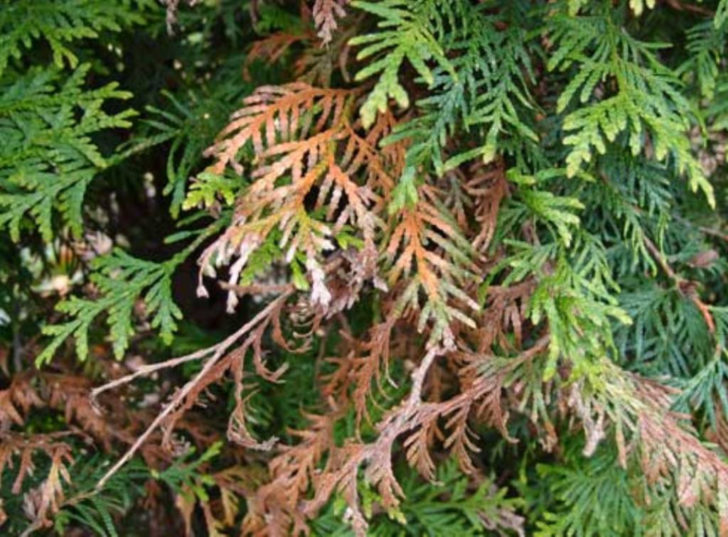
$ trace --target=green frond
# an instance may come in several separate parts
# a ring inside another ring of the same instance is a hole
[[[575,175],[583,165],[592,162],[596,154],[605,154],[608,144],[619,142],[628,145],[635,156],[645,151],[647,146],[658,162],[671,158],[678,174],[687,175],[692,191],[702,190],[711,205],[715,205],[713,190],[694,155],[686,132],[689,127],[688,121],[677,110],[691,110],[690,106],[678,89],[680,84],[673,72],[662,65],[655,56],[654,50],[664,48],[665,44],[641,42],[620,30],[612,12],[601,11],[594,15],[581,17],[553,16],[549,23],[559,47],[549,61],[549,69],[564,70],[576,65],[576,73],[559,98],[557,110],[565,111],[578,92],[582,106],[566,115],[563,126],[566,133],[563,142],[570,147],[566,162],[569,176]]]
[[[620,467],[612,446],[604,446],[593,457],[585,458],[578,450],[572,449],[568,452],[566,460],[557,464],[542,464],[537,467],[538,477],[553,497],[555,509],[542,515],[534,535],[538,537],[557,537],[566,535],[576,537],[620,537],[626,535],[645,535],[644,513],[633,496],[634,484],[627,471]]]
[[[398,127],[383,143],[393,142],[403,139],[411,140],[407,158],[408,168],[413,169],[431,160],[436,175],[440,175],[479,155],[486,163],[492,160],[503,137],[510,135],[514,137],[521,136],[537,141],[538,136],[523,115],[523,110],[533,109],[533,102],[527,87],[527,79],[533,75],[530,57],[524,44],[525,34],[514,25],[505,31],[497,30],[497,24],[514,24],[486,14],[483,9],[463,2],[453,2],[448,20],[455,30],[445,41],[449,65],[435,67],[430,78],[425,80],[430,86],[429,96],[415,103],[422,113]],[[455,148],[446,146],[453,137],[466,134],[470,138],[468,146]]]
[[[374,75],[380,77],[361,108],[361,115],[364,126],[368,127],[374,122],[377,112],[384,112],[388,106],[388,98],[393,98],[401,108],[408,108],[410,101],[407,91],[399,80],[399,72],[403,63],[406,59],[428,86],[433,85],[435,81],[432,69],[428,64],[431,60],[454,76],[454,70],[438,40],[444,33],[443,23],[452,16],[446,2],[438,0],[419,0],[412,2],[401,0],[388,0],[384,3],[376,3],[359,0],[355,0],[351,5],[380,17],[378,26],[382,31],[355,37],[350,41],[350,45],[363,47],[357,52],[357,59],[366,59],[376,54],[385,53],[382,57],[376,59],[356,74],[356,80],[364,80]],[[442,13],[439,8],[445,8]]]
[[[143,21],[142,12],[155,5],[152,0],[127,0],[111,2],[100,0],[34,0],[30,2],[17,2],[13,0],[1,0],[0,5],[0,77],[13,59],[18,59],[30,49],[43,41],[51,48],[53,61],[57,68],[63,68],[66,63],[73,68],[77,67],[79,60],[71,47],[74,41],[91,38],[97,38],[102,31],[115,32]]]
[[[102,107],[108,102],[129,99],[129,92],[119,90],[114,82],[97,89],[86,89],[84,85],[90,66],[82,65],[68,76],[57,70],[36,68],[10,82],[0,83],[0,135],[4,141],[0,148],[0,226],[9,228],[14,240],[18,241],[24,218],[30,217],[46,240],[50,240],[54,234],[53,217],[54,210],[59,211],[64,222],[77,236],[81,235],[83,217],[82,210],[84,194],[88,185],[108,163],[93,140],[93,135],[106,129],[130,127],[130,118],[136,114],[128,109],[118,113],[106,113]]]
[[[45,326],[42,332],[51,338],[43,351],[36,359],[38,365],[49,362],[62,344],[69,338],[74,338],[76,353],[80,361],[88,358],[88,335],[99,316],[106,315],[114,353],[118,360],[122,358],[129,345],[129,338],[135,331],[133,322],[138,301],[144,305],[144,317],[149,318],[151,328],[156,330],[165,343],[170,344],[183,314],[172,296],[172,278],[176,269],[199,245],[203,240],[219,229],[221,222],[216,223],[197,232],[197,237],[181,251],[166,261],[157,263],[136,258],[119,249],[115,249],[112,253],[93,259],[91,280],[100,295],[94,298],[80,298],[73,296],[58,303],[57,311],[71,317],[67,322]]]

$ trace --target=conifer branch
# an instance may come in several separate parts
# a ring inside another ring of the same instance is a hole
[[[285,294],[270,303],[248,322],[218,344],[204,350],[203,356],[210,355],[200,371],[177,392],[171,400],[124,454],[102,477],[96,486],[96,490],[101,490],[113,475],[117,472],[130,460],[149,437],[184,400],[211,371],[218,361],[231,347],[263,321],[288,298],[289,294]]]

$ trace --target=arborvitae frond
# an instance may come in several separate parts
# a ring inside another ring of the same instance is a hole
[[[604,416],[613,424],[618,453],[618,459],[622,467],[627,467],[633,461],[640,464],[641,478],[646,486],[642,489],[648,500],[652,494],[663,499],[665,511],[657,511],[654,521],[645,523],[645,529],[654,528],[657,535],[682,535],[684,530],[690,535],[713,535],[728,524],[728,512],[725,493],[728,482],[728,470],[720,455],[701,443],[684,424],[680,422],[679,417],[666,411],[672,400],[672,392],[654,382],[622,372],[612,362],[602,361],[601,373],[591,372],[586,379],[589,399],[574,398],[573,403],[578,415],[583,419],[587,439],[604,435]],[[670,518],[657,521],[670,511]]]
[[[720,70],[718,64],[725,48],[725,29],[722,25],[716,26],[710,20],[698,24],[688,30],[687,35],[688,42],[687,49],[690,53],[688,60],[680,67],[680,71],[692,76],[698,83],[702,96],[713,99]]]
[[[342,18],[347,13],[344,8],[345,0],[315,0],[312,10],[314,19],[318,30],[318,34],[325,45],[332,40],[332,33],[338,28],[337,19]]]
[[[239,173],[244,170],[238,153],[251,145],[256,154],[251,175],[255,179],[238,200],[232,226],[203,254],[203,266],[220,265],[235,259],[231,267],[229,282],[235,286],[250,256],[261,247],[273,232],[281,233],[278,248],[285,254],[282,258],[300,272],[303,267],[311,280],[311,300],[325,307],[329,305],[332,297],[324,282],[323,254],[334,249],[337,241],[340,248],[361,240],[362,256],[375,256],[374,231],[381,226],[382,189],[392,188],[383,159],[375,155],[376,139],[371,140],[359,135],[350,115],[355,92],[321,89],[298,83],[282,87],[263,87],[253,96],[246,99],[246,107],[236,113],[218,142],[207,151],[217,159],[210,171],[221,175],[229,163]],[[361,230],[358,239],[345,234],[347,227]],[[229,293],[228,307],[233,309],[237,301],[234,293]],[[308,198],[314,200],[311,211],[306,206]],[[306,283],[295,283],[300,287],[308,287]]]
[[[717,7],[714,18],[714,26],[717,28],[723,26],[723,25],[728,17],[728,2],[725,0],[720,0]]]
[[[607,247],[616,276],[630,276],[642,269],[657,271],[654,259],[647,249],[647,242],[651,240],[661,243],[664,238],[664,225],[674,202],[674,194],[667,176],[668,170],[661,165],[640,159],[636,161],[626,155],[610,155],[606,159],[602,173],[608,177],[608,181],[592,181],[582,188],[586,208],[583,212],[585,225],[591,232],[600,236]]]
[[[686,131],[690,125],[675,110],[689,110],[690,106],[678,90],[678,82],[673,73],[659,62],[653,50],[663,48],[662,44],[642,42],[619,30],[614,11],[605,7],[597,7],[591,16],[573,17],[555,15],[549,19],[549,26],[553,32],[552,37],[558,46],[548,64],[549,69],[565,70],[575,65],[577,69],[569,83],[559,97],[557,111],[565,111],[577,96],[582,106],[567,114],[564,120],[564,129],[568,134],[564,139],[565,144],[572,146],[566,159],[568,175],[574,176],[584,163],[592,161],[594,150],[601,154],[606,152],[607,143],[615,142],[620,135],[634,155],[641,154],[648,138],[657,161],[662,161],[671,156],[678,172],[688,176],[692,190],[702,189],[711,204],[715,204],[712,187],[706,179],[698,162],[692,154]]]
[[[648,373],[652,375],[669,374],[676,377],[689,376],[704,366],[713,352],[713,346],[704,320],[695,306],[677,289],[665,289],[657,285],[650,285],[621,294],[620,302],[633,320],[633,326],[623,328],[617,332],[618,345],[624,360],[630,362],[630,367],[644,374]]]
[[[689,371],[689,378],[684,378],[678,383],[682,391],[676,398],[673,407],[677,412],[700,412],[695,421],[706,424],[718,434],[717,440],[721,445],[725,444],[724,435],[720,433],[721,425],[728,414],[728,395],[724,389],[728,376],[728,362],[726,352],[726,340],[728,324],[728,311],[723,307],[711,307],[710,313],[715,321],[715,340],[704,336],[703,345],[696,345],[699,359],[694,361],[686,358],[686,364]],[[703,326],[694,328],[700,330],[706,330],[703,322]],[[681,334],[683,343],[686,347],[685,335]],[[699,324],[694,318],[692,324]]]
[[[481,155],[486,163],[495,157],[497,142],[506,135],[523,136],[537,141],[537,135],[523,118],[521,108],[532,108],[532,101],[527,88],[527,77],[532,75],[531,62],[524,44],[525,36],[515,25],[503,30],[498,27],[514,23],[486,15],[482,9],[473,7],[468,3],[455,2],[449,22],[457,30],[448,36],[446,53],[451,60],[448,69],[440,66],[433,68],[428,97],[417,101],[420,114],[396,129],[389,140],[412,139],[408,152],[408,166],[415,167],[430,162],[438,176],[470,159]],[[451,147],[453,137],[467,134],[470,139],[466,147]]]
[[[217,225],[197,233],[198,237],[185,248],[167,261],[159,263],[138,259],[118,249],[107,255],[95,258],[92,264],[94,271],[91,280],[99,295],[92,299],[83,299],[74,296],[57,304],[57,311],[72,317],[69,321],[44,327],[43,333],[52,337],[45,349],[35,360],[39,365],[51,360],[58,349],[69,338],[73,338],[79,360],[85,360],[88,356],[88,333],[98,316],[106,315],[115,356],[121,359],[129,346],[129,337],[135,333],[133,322],[139,299],[144,305],[144,316],[149,319],[151,328],[156,329],[168,345],[177,329],[177,321],[182,318],[182,313],[172,297],[172,276],[177,268],[203,240],[216,230]]]
[[[344,334],[345,338],[351,342],[352,348],[346,355],[339,357],[331,357],[326,360],[337,368],[323,379],[324,383],[322,390],[325,396],[334,397],[338,400],[352,400],[356,417],[356,426],[360,429],[364,417],[371,424],[370,400],[377,394],[383,393],[385,383],[393,383],[389,374],[390,358],[390,346],[396,318],[392,317],[389,321],[373,326],[367,340],[361,342],[351,334]]]
[[[602,446],[592,458],[584,458],[580,452],[572,449],[567,455],[566,461],[555,464],[543,464],[538,467],[538,477],[544,481],[549,494],[553,494],[558,511],[544,513],[534,535],[541,537],[552,537],[564,535],[572,535],[576,537],[617,537],[625,535],[642,535],[644,527],[642,510],[633,495],[634,486],[626,469],[620,467],[615,453],[608,448],[612,446]]]
[[[429,341],[432,345],[441,343],[447,348],[452,348],[454,341],[450,323],[456,320],[474,328],[474,323],[468,316],[468,309],[477,309],[477,305],[462,289],[464,282],[472,273],[472,256],[469,243],[460,233],[456,222],[450,219],[438,198],[440,194],[435,189],[421,188],[415,207],[401,209],[386,249],[387,269],[387,282],[392,287],[400,285],[403,289],[395,305],[395,312],[404,312],[409,309],[419,313],[418,328],[421,332],[429,321],[433,323]],[[421,291],[425,297],[425,305],[420,306]]]
[[[51,48],[54,63],[61,69],[66,63],[75,68],[80,60],[70,47],[73,42],[78,40],[97,37],[101,31],[118,31],[124,26],[129,26],[144,20],[139,12],[148,9],[152,4],[151,0],[124,0],[117,2],[106,2],[99,0],[63,0],[59,2],[50,0],[35,0],[31,2],[16,2],[12,0],[2,0],[0,14],[0,76],[12,60],[20,58],[26,51],[44,40]]]
[[[46,240],[50,240],[53,234],[53,209],[59,210],[66,225],[70,226],[76,235],[81,235],[83,199],[87,186],[108,163],[92,140],[93,135],[106,129],[131,126],[128,118],[135,114],[129,110],[107,115],[103,108],[107,101],[130,98],[129,92],[118,90],[116,82],[91,91],[83,86],[90,67],[84,64],[69,76],[52,69],[34,69],[11,82],[0,83],[0,133],[4,142],[0,147],[0,225],[9,227],[13,239],[18,241],[23,218],[30,216]]]
[[[108,458],[98,455],[93,455],[79,461],[68,469],[70,475],[73,475],[73,481],[64,493],[65,497],[53,519],[54,526],[58,531],[62,531],[72,524],[88,528],[96,535],[103,537],[119,537],[114,518],[124,514],[133,506],[138,497],[142,496],[144,492],[143,483],[150,478],[148,468],[140,461],[135,461],[108,482],[104,488],[98,492],[94,490],[99,478],[103,475],[104,467],[108,462]]]
[[[209,144],[211,138],[215,136],[224,125],[230,113],[234,108],[234,102],[241,89],[213,81],[211,87],[186,95],[181,99],[170,93],[165,94],[169,108],[148,107],[147,111],[150,117],[143,119],[142,123],[149,128],[149,134],[131,143],[126,152],[135,153],[149,147],[171,142],[167,156],[166,168],[167,184],[163,192],[171,196],[170,211],[173,217],[178,217],[186,196],[186,188],[190,177],[203,163],[203,151]],[[208,198],[199,192],[195,196],[204,196],[204,200],[199,199],[191,195],[187,204],[189,209]],[[200,183],[194,183],[191,188],[199,191],[204,181]]]
[[[436,83],[433,71],[427,64],[431,59],[453,76],[457,76],[440,41],[447,36],[445,25],[450,25],[453,30],[457,20],[454,11],[463,5],[459,2],[450,3],[437,0],[418,0],[412,3],[401,0],[387,0],[384,4],[355,0],[352,6],[370,12],[381,18],[377,27],[387,29],[352,39],[349,44],[361,47],[356,55],[359,60],[384,52],[382,57],[374,61],[356,74],[356,80],[364,80],[373,75],[379,75],[378,80],[361,109],[362,122],[365,128],[372,126],[377,113],[382,113],[388,108],[388,98],[393,98],[401,108],[407,108],[411,102],[408,93],[399,80],[401,66],[406,59],[428,86]]]

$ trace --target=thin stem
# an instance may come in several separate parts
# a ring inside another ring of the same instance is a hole
[[[202,355],[214,350],[214,353],[195,377],[184,385],[165,408],[159,413],[153,421],[126,452],[109,470],[100,480],[95,489],[100,490],[116,472],[128,462],[149,437],[162,423],[169,414],[182,403],[187,396],[195,387],[212,369],[227,350],[232,345],[279,306],[291,293],[280,296],[270,303],[251,320],[222,342],[208,349]]]
[[[679,292],[693,303],[703,317],[708,329],[712,335],[715,331],[715,322],[710,311],[709,306],[702,301],[698,295],[694,284],[682,277],[674,271],[655,244],[646,236],[644,241],[648,250],[658,263],[667,276],[674,281]]]

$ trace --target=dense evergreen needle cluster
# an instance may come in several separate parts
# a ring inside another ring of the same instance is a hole
[[[650,0],[0,0],[0,535],[136,536],[178,535],[315,536],[728,536],[728,190],[726,156],[728,125],[728,1]]]

